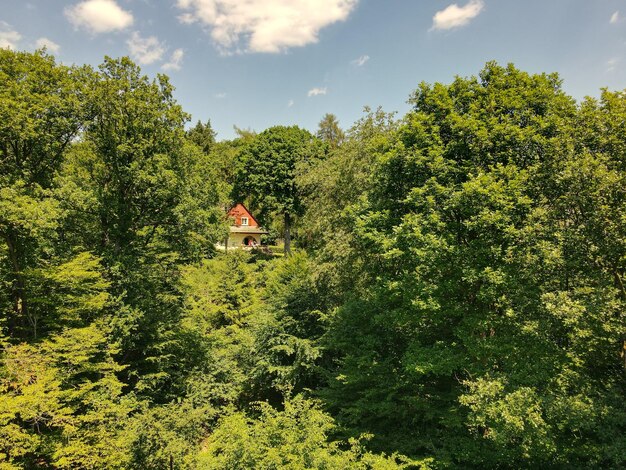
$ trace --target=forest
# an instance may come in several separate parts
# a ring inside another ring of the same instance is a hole
[[[406,116],[366,107],[359,121],[342,130],[335,116],[327,113],[313,132],[294,126],[275,126],[260,132],[237,128],[237,138],[218,141],[209,121],[194,124],[176,100],[168,76],[147,77],[129,58],[105,58],[99,68],[62,64],[44,50],[32,53],[0,50],[0,469],[279,469],[626,468],[626,92],[602,89],[596,98],[577,100],[567,94],[557,73],[534,74],[490,61],[475,76],[454,78],[450,83],[416,83]],[[284,253],[262,250],[218,252],[214,245],[228,234],[227,209],[243,201],[270,232],[267,243],[284,238]]]

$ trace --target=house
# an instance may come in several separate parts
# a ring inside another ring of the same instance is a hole
[[[243,204],[239,203],[228,211],[228,216],[231,221],[229,237],[220,247],[224,249],[233,248],[250,248],[261,245],[261,235],[270,233],[260,227],[257,221]]]

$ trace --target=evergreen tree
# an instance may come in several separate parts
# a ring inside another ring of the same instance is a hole
[[[209,154],[211,151],[215,143],[216,132],[212,129],[210,121],[209,119],[205,124],[198,120],[197,124],[186,132],[187,138],[192,142],[200,147],[205,154]]]
[[[345,138],[345,135],[342,129],[340,128],[339,123],[335,115],[330,113],[326,113],[318,125],[318,129],[316,136],[321,140],[329,144],[330,147],[334,149],[340,146],[343,142]]]

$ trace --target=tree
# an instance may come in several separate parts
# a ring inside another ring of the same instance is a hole
[[[376,166],[378,156],[393,144],[392,136],[399,125],[394,113],[386,113],[380,108],[375,110],[365,107],[363,117],[357,121],[349,131],[343,144],[328,155],[326,159],[318,160],[305,171],[298,174],[297,184],[303,195],[303,203],[306,208],[300,227],[300,244],[315,254],[317,276],[326,286],[324,290],[329,295],[341,297],[354,290],[360,281],[360,271],[359,266],[364,255],[355,242],[353,234],[355,221],[361,199],[367,196],[378,183],[373,174]]]
[[[457,78],[448,84],[420,84],[403,119],[369,108],[341,143],[330,138],[325,142],[296,127],[273,127],[260,134],[242,130],[234,141],[215,143],[209,121],[185,132],[186,115],[172,97],[173,88],[163,75],[150,80],[128,59],[106,59],[99,70],[60,66],[44,53],[0,52],[0,287],[0,468],[377,468],[626,468],[626,348],[626,93],[603,90],[599,98],[577,103],[564,92],[556,74],[532,74],[489,62],[477,77]],[[231,191],[266,220],[280,215],[285,221],[287,253],[292,225],[298,230],[299,251],[287,257],[239,251],[217,255],[212,246],[228,230],[221,209]],[[337,125],[335,116],[326,115],[321,127]]]
[[[389,145],[379,153],[373,179],[377,182],[355,211],[354,242],[363,253],[362,285],[338,311],[326,337],[326,347],[341,358],[330,388],[321,392],[340,423],[355,433],[372,431],[374,449],[399,449],[411,455],[433,455],[443,465],[490,468],[504,467],[621,466],[626,460],[626,448],[613,437],[623,433],[624,403],[619,397],[626,385],[618,351],[623,347],[624,297],[620,283],[624,257],[623,206],[625,190],[620,153],[608,150],[621,147],[622,131],[610,131],[609,121],[620,128],[624,97],[606,95],[602,104],[587,103],[581,116],[573,100],[562,91],[558,75],[530,75],[515,68],[489,63],[477,78],[456,79],[450,84],[421,85],[412,98],[413,107]],[[605,137],[591,139],[588,130],[598,126]],[[587,143],[576,135],[586,134]]]
[[[325,330],[324,300],[315,283],[312,260],[303,252],[297,252],[292,256],[278,260],[266,268],[267,279],[262,293],[265,307],[259,310],[251,321],[251,332],[253,336],[253,343],[250,353],[254,359],[253,364],[247,374],[255,390],[259,400],[274,400],[279,406],[282,401],[307,390],[320,386],[323,382],[321,366],[322,352],[319,341]]]
[[[216,132],[212,129],[210,120],[207,120],[205,124],[198,120],[196,125],[188,130],[186,133],[187,138],[192,142],[200,147],[205,154],[210,153],[212,148],[215,143]]]
[[[151,81],[127,58],[114,60],[107,57],[91,87],[90,106],[92,116],[80,141],[70,150],[61,178],[65,208],[84,225],[67,229],[77,241],[101,255],[111,280],[110,292],[117,302],[117,313],[112,320],[115,336],[122,346],[120,356],[128,367],[126,380],[149,393],[158,389],[162,399],[179,371],[173,352],[176,348],[176,328],[181,314],[181,296],[178,290],[178,263],[196,260],[212,252],[215,241],[223,236],[222,217],[218,209],[219,193],[207,156],[194,145],[185,142],[184,125],[188,117],[172,97],[173,88],[163,75]]]
[[[208,439],[197,459],[201,467],[209,469],[289,468],[386,469],[397,469],[408,468],[425,469],[430,468],[428,461],[413,461],[402,456],[394,455],[390,457],[372,454],[365,451],[359,440],[351,440],[349,449],[343,450],[340,442],[328,442],[327,437],[335,428],[332,418],[321,411],[316,403],[297,397],[285,403],[285,411],[279,411],[263,403],[258,404],[259,415],[258,419],[250,419],[243,413],[235,413],[223,419],[217,429]]]
[[[3,351],[3,366],[0,372],[0,389],[4,393],[0,402],[0,458],[7,468],[33,468],[50,467],[63,469],[78,468],[128,468],[129,446],[124,427],[131,413],[137,411],[137,404],[132,396],[124,396],[122,392],[123,384],[115,375],[123,368],[112,359],[114,348],[110,345],[106,334],[108,327],[104,322],[98,321],[86,327],[68,329],[34,345],[23,344],[10,346]]]
[[[331,148],[335,149],[341,145],[345,139],[345,135],[342,129],[340,128],[339,123],[335,115],[330,113],[326,113],[318,125],[318,129],[316,136],[321,140],[329,144]]]
[[[235,194],[241,198],[246,197],[250,198],[252,209],[258,211],[262,218],[273,212],[282,215],[284,220],[285,246],[285,254],[291,254],[291,226],[293,218],[302,214],[303,210],[300,194],[296,181],[297,168],[309,165],[315,160],[322,157],[322,150],[317,140],[307,131],[294,126],[290,127],[277,126],[268,129],[259,134],[242,151],[239,177],[235,189]]]
[[[53,243],[61,214],[57,203],[52,196],[53,180],[61,165],[64,152],[78,133],[85,119],[85,84],[88,80],[89,70],[57,65],[52,57],[41,51],[35,53],[15,52],[8,49],[0,49],[0,273],[10,287],[7,310],[9,334],[19,337],[38,336],[37,319],[42,313],[31,309],[30,292],[35,286],[29,284],[28,269],[42,266],[53,250]]]

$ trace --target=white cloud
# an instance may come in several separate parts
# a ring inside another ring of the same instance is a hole
[[[446,30],[462,26],[468,23],[474,18],[479,15],[484,7],[484,2],[481,0],[471,0],[464,6],[460,7],[456,4],[452,4],[443,10],[439,11],[434,15],[432,29],[439,30]]]
[[[192,24],[196,22],[197,20],[195,16],[194,18],[194,15],[190,13],[184,13],[180,15],[179,14],[178,18],[181,23],[186,24]]]
[[[307,94],[308,97],[322,95],[326,95],[327,93],[327,87],[320,88],[316,87],[311,89],[310,89]]]
[[[21,38],[21,34],[14,30],[12,28],[9,24],[3,21],[0,21],[0,48],[17,49],[17,44]]]
[[[620,17],[619,11],[615,11],[612,15],[610,19],[610,23],[613,24],[615,24],[619,22],[621,18]]]
[[[87,0],[65,9],[65,15],[70,22],[77,28],[85,29],[95,34],[109,32],[117,30],[122,30],[132,25],[134,20],[132,14],[118,6],[114,0]]]
[[[611,58],[606,62],[607,67],[606,71],[609,72],[610,72],[614,71],[617,65],[620,61],[618,58]]]
[[[294,99],[293,101],[292,99],[288,101],[287,106],[289,108],[290,108],[295,104]]]
[[[127,42],[131,56],[141,64],[144,65],[150,64],[161,59],[165,51],[165,48],[161,42],[154,36],[144,38],[140,36],[138,32],[134,31]]]
[[[227,93],[223,92],[219,92],[221,93],[214,94],[215,98],[219,99],[223,99],[227,97]]]
[[[277,53],[292,47],[298,47],[317,42],[319,31],[330,24],[346,20],[357,4],[359,0],[177,0],[177,6],[185,12],[178,17],[180,21],[187,24],[197,22],[209,27],[211,37],[222,53],[247,52]]]
[[[364,65],[370,58],[368,55],[363,55],[358,58],[350,62],[354,65],[359,66],[359,67]]]
[[[40,49],[45,47],[48,51],[54,53],[58,53],[60,49],[60,45],[49,39],[45,37],[38,38],[35,44],[37,49]]]
[[[173,51],[168,62],[162,65],[162,70],[180,70],[182,62],[184,55],[184,50],[179,48]]]

